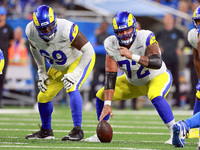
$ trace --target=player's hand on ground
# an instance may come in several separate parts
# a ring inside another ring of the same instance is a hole
[[[100,121],[104,119],[103,118],[107,115],[110,114],[110,115],[113,120],[113,117],[112,110],[110,105],[105,105],[103,108],[100,118]]]
[[[118,48],[120,51],[121,56],[124,56],[129,59],[132,59],[132,53],[125,47],[120,46],[122,47]]]
[[[48,75],[45,73],[39,75],[38,87],[41,92],[45,92],[47,90],[47,86],[46,85],[50,83]]]

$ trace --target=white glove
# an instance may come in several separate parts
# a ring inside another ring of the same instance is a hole
[[[63,82],[64,86],[65,89],[68,90],[76,83],[78,82],[80,77],[81,77],[82,73],[82,70],[80,68],[76,68],[72,73],[68,73],[64,75],[64,77],[60,80]]]
[[[47,89],[46,85],[44,84],[49,84],[50,83],[48,75],[46,73],[37,74],[39,75],[38,87],[41,92],[45,92]]]

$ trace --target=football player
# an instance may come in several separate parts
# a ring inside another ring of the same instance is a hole
[[[169,105],[166,101],[165,98],[170,89],[172,82],[172,78],[171,74],[167,69],[164,62],[162,61],[161,54],[157,41],[156,41],[154,33],[148,30],[137,30],[136,25],[136,20],[134,16],[130,13],[125,11],[121,11],[113,19],[113,30],[115,34],[110,36],[106,39],[104,43],[105,49],[107,53],[106,58],[106,64],[105,83],[104,87],[97,92],[96,97],[96,103],[97,117],[99,121],[103,119],[107,121],[110,114],[112,119],[113,117],[111,106],[111,101],[118,100],[123,100],[135,98],[146,94],[154,106],[161,118],[168,128],[172,136],[172,127],[175,122],[172,111]],[[89,138],[85,139],[85,141],[92,142],[100,142],[96,134]],[[123,75],[118,77],[117,76],[118,67],[125,72]],[[172,137],[164,143],[168,144],[172,144]]]
[[[37,98],[39,111],[42,124],[41,129],[37,132],[26,136],[26,139],[53,139],[54,137],[51,125],[51,115],[53,111],[53,105],[51,100],[54,98],[63,87],[65,88],[67,93],[69,93],[71,110],[74,127],[69,134],[62,138],[63,141],[67,140],[76,141],[83,139],[83,130],[81,129],[82,117],[82,99],[79,90],[81,86],[87,78],[93,68],[95,61],[95,55],[93,47],[79,29],[77,25],[74,23],[65,19],[60,19],[56,17],[54,10],[50,7],[45,5],[40,5],[42,6],[37,7],[33,14],[33,20],[26,27],[25,32],[30,44],[30,48],[33,56],[37,64],[38,68],[39,81],[38,84],[40,91]],[[44,58],[48,61],[51,66],[47,73],[45,67]]]
[[[197,82],[196,88],[197,92],[196,93],[196,97],[193,114],[194,115],[200,112],[200,56],[199,58],[200,54],[200,6],[194,11],[193,15],[192,20],[195,28],[191,29],[188,34],[188,40],[191,45],[192,45],[193,53],[193,59],[194,65],[198,79],[198,84]],[[181,121],[175,124],[173,128],[174,132],[173,145],[176,147],[184,147],[184,139],[186,135],[183,135],[183,128],[179,126],[183,125]],[[199,123],[199,118],[197,119],[192,119],[192,126],[189,127],[194,129],[191,129],[187,137],[190,138],[198,138],[199,136],[199,129],[195,129],[195,127],[199,127],[200,121]],[[197,124],[198,124],[198,126],[194,126]],[[177,136],[180,135],[179,137]]]
[[[0,76],[2,73],[2,69],[3,71],[5,61],[4,60],[4,59],[3,53],[0,48]]]

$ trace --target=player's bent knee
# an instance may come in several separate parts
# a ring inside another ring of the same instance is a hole
[[[197,89],[196,96],[198,101],[200,101],[200,91],[198,90]]]
[[[150,100],[151,101],[155,98],[161,95],[156,95],[148,94],[148,97]]]
[[[0,59],[0,73],[1,73],[4,67],[5,62],[3,58],[1,61]]]
[[[45,94],[41,92],[39,92],[37,99],[39,103],[46,103],[50,101],[52,100],[49,98],[50,97]]]

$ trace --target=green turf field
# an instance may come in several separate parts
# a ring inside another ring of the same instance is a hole
[[[161,120],[156,111],[152,108],[148,110],[113,110],[114,119],[110,119],[110,123],[113,128],[114,133],[113,138],[111,143],[89,143],[81,141],[77,142],[73,142],[69,141],[65,142],[60,139],[67,134],[72,128],[72,124],[71,113],[69,108],[61,107],[55,107],[52,117],[52,127],[54,131],[55,139],[53,140],[27,140],[24,138],[26,135],[36,131],[39,129],[38,124],[40,124],[40,120],[39,115],[36,111],[31,108],[27,109],[23,108],[5,108],[0,110],[0,150],[34,150],[51,149],[55,150],[66,149],[72,149],[86,150],[90,149],[95,150],[113,149],[132,150],[140,149],[144,150],[157,149],[164,149],[168,150],[173,149],[181,149],[179,148],[175,148],[171,145],[164,144],[165,141],[169,139],[170,135],[168,130]],[[84,139],[94,134],[96,129],[97,123],[95,110],[88,112],[83,112],[83,119],[82,128],[84,131]],[[192,115],[192,111],[188,111],[173,111],[176,121],[190,117]],[[184,150],[196,150],[198,143],[198,139],[186,139],[186,145]]]

